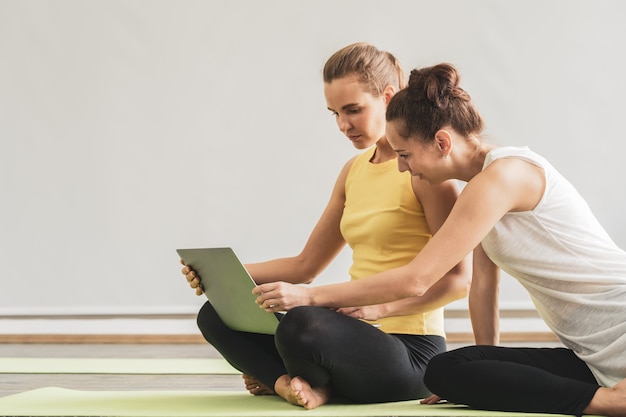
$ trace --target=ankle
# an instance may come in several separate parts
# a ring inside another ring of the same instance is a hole
[[[626,400],[625,393],[611,388],[600,387],[596,392],[588,406],[583,410],[584,414],[608,416],[626,416]]]

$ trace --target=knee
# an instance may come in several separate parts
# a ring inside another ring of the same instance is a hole
[[[275,339],[277,347],[286,345],[293,346],[299,346],[306,345],[317,339],[319,335],[319,331],[324,329],[320,322],[324,320],[320,317],[324,313],[318,307],[302,306],[290,310],[281,320],[277,328],[275,335]]]
[[[300,306],[294,308],[287,312],[283,318],[280,321],[277,331],[297,331],[302,332],[303,330],[312,331],[319,327],[319,322],[324,320],[322,316],[325,316],[326,310],[319,307],[305,306]],[[327,311],[332,313],[330,310]]]
[[[208,300],[201,308],[198,313],[196,321],[197,325],[205,339],[210,342],[213,338],[214,335],[220,333],[225,326],[223,322]]]

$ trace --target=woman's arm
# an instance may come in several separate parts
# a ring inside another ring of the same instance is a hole
[[[456,180],[449,180],[439,185],[432,185],[414,176],[413,180],[415,193],[424,208],[426,219],[432,235],[436,235],[449,216],[459,196],[459,188]],[[467,296],[471,281],[471,268],[472,262],[471,255],[467,255],[455,265],[422,296],[415,299],[422,311],[430,311],[436,308],[442,307],[452,302]]]
[[[269,311],[288,309],[298,305],[314,305],[332,307],[371,305],[417,296],[421,296],[477,246],[496,223],[509,211],[531,210],[541,198],[545,184],[543,173],[540,168],[518,159],[511,158],[496,161],[469,182],[459,197],[447,220],[420,253],[407,265],[352,282],[307,288],[278,283],[269,284],[257,287],[254,292],[261,307]]]
[[[435,284],[422,296],[412,297],[396,301],[370,306],[341,308],[339,312],[358,318],[376,320],[385,317],[407,315],[428,312],[444,306],[453,301],[466,297],[468,293],[471,280],[471,256],[466,256],[461,262],[454,267],[440,280]],[[414,176],[412,180],[414,192],[424,211],[426,221],[433,236],[445,221],[453,207],[459,195],[459,188],[456,181],[450,180],[438,185],[431,185]]]
[[[355,158],[353,158],[345,164],[336,181],[329,202],[313,230],[301,252],[297,256],[276,259],[260,263],[246,264],[246,268],[257,284],[279,281],[287,282],[296,284],[301,283],[310,283],[319,275],[338,254],[345,245],[345,241],[340,231],[340,224],[345,203],[345,184],[348,173]]]
[[[500,270],[488,257],[480,244],[474,251],[474,269],[472,285],[471,284],[469,299],[469,311],[476,345],[497,345],[499,342],[499,307],[498,300],[499,292]]]
[[[276,259],[259,263],[245,264],[246,268],[256,283],[260,284],[277,281],[292,283],[310,283],[337,255],[345,245],[339,226],[343,211],[345,200],[345,182],[349,171],[353,163],[354,157],[345,164],[336,181],[328,203],[307,241],[302,251],[296,256]],[[185,275],[190,286],[195,289],[197,295],[201,295],[203,291],[200,277],[188,266],[184,266],[180,272]]]

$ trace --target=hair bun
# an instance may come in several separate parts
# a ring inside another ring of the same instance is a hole
[[[446,63],[442,63],[434,66],[420,69],[415,69],[411,71],[408,84],[408,89],[414,100],[420,101],[426,99],[435,106],[441,109],[446,109],[449,105],[451,100],[455,98],[459,98],[465,101],[469,101],[470,97],[463,89],[459,87],[460,77],[458,72],[454,66]]]

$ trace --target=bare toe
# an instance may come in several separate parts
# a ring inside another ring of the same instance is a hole
[[[314,388],[305,380],[298,377],[293,377],[290,383],[292,394],[297,400],[297,404],[302,406],[307,409],[313,409],[328,402],[330,398],[330,391],[328,387],[320,387]]]
[[[244,383],[245,387],[251,394],[256,395],[276,395],[276,393],[265,385],[259,380],[247,374],[243,374]]]

